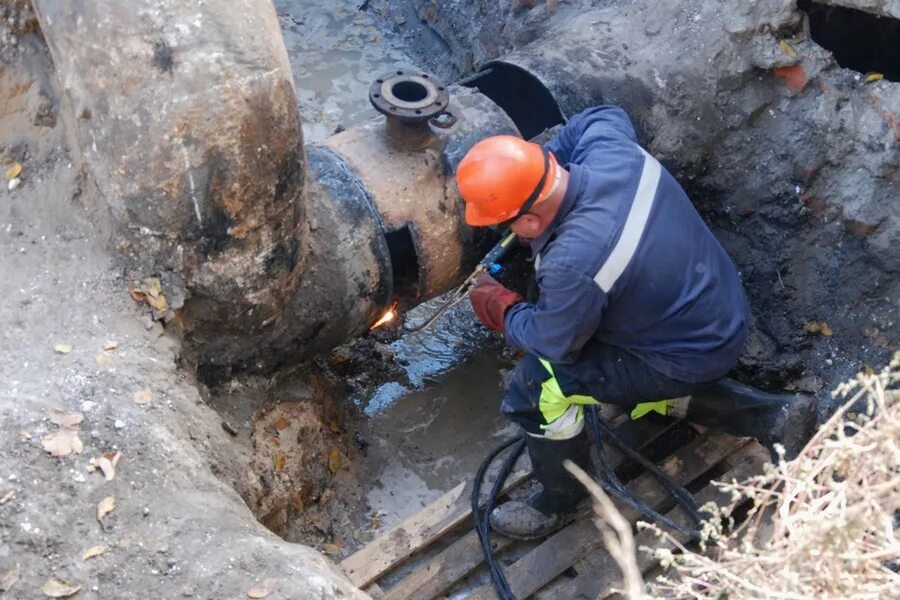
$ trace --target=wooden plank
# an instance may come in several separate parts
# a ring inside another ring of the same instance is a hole
[[[364,587],[376,580],[384,573],[405,560],[415,552],[427,546],[446,532],[461,523],[471,515],[471,503],[472,480],[460,484],[420,511],[405,520],[342,561],[340,565],[352,583],[358,587]],[[504,494],[529,478],[531,473],[530,469],[513,471],[503,488]]]
[[[447,590],[457,581],[479,566],[483,560],[483,553],[477,536],[474,531],[470,531],[420,568],[386,591],[384,600],[429,600]],[[620,434],[636,447],[642,447],[654,441],[675,424],[675,421],[663,424],[646,421],[630,421],[625,414],[621,425],[617,430]],[[492,539],[492,546],[497,553],[514,541],[494,535]],[[610,458],[611,465],[618,466],[625,459],[620,455]]]
[[[596,549],[602,542],[593,524],[588,520],[581,520],[558,532],[506,569],[506,576],[513,594],[520,599],[527,598],[559,575],[586,554]],[[723,434],[713,433],[697,438],[664,461],[662,468],[672,478],[683,485],[688,484],[723,459],[748,443],[747,439],[737,439]],[[628,485],[628,490],[651,507],[658,507],[667,500],[668,494],[652,475],[645,473]],[[469,600],[490,600],[496,598],[493,586],[487,585],[479,588],[466,598]],[[629,506],[618,505],[626,519],[638,519],[638,513]]]
[[[619,568],[605,548],[600,547],[579,562],[575,569],[579,574],[556,589],[557,597],[575,600],[594,600],[605,597],[613,587],[621,589],[622,585]],[[742,480],[762,472],[763,465],[769,460],[768,453],[757,444],[751,444],[727,459],[733,466],[724,474],[716,478],[721,481]],[[700,506],[713,501],[720,507],[725,506],[731,501],[731,495],[723,492],[714,485],[709,484],[695,496]],[[644,530],[635,536],[635,548],[658,546],[656,537],[649,531]],[[651,553],[638,551],[637,560],[639,568],[643,572],[651,568],[656,562]],[[690,520],[681,510],[672,509],[665,515],[681,526],[690,526]],[[683,536],[675,534],[676,539],[684,541]]]
[[[350,580],[358,587],[363,587],[379,578],[386,572],[404,561],[414,553],[426,547],[448,531],[461,523],[471,515],[470,499],[473,482],[469,481],[460,484],[417,513],[383,534],[352,555],[343,560],[340,565]],[[507,493],[530,477],[530,468],[512,472],[501,493]],[[608,414],[618,414],[613,423],[628,422],[628,416],[614,409]]]

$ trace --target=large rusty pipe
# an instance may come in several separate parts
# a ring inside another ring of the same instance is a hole
[[[509,118],[485,96],[460,87],[445,107],[456,119],[449,127],[420,127],[398,144],[398,124],[381,117],[304,150],[295,90],[276,16],[269,0],[209,0],[201,4],[177,0],[80,0],[76,2],[33,1],[63,88],[63,110],[74,144],[92,177],[98,207],[108,213],[113,245],[122,251],[130,268],[163,278],[165,293],[174,300],[171,323],[182,328],[202,366],[268,368],[307,357],[361,334],[394,300],[414,304],[450,288],[474,261],[474,235],[464,224],[452,172],[470,146],[487,134],[517,132]]]

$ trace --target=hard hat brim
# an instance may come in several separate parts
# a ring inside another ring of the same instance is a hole
[[[496,214],[483,211],[478,206],[473,203],[466,203],[465,218],[467,224],[471,226],[487,226],[496,225],[504,221],[498,219]]]

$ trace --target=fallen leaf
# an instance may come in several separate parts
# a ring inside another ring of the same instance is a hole
[[[159,278],[151,277],[146,280],[147,284],[147,293],[152,297],[158,297],[162,294],[161,282]]]
[[[54,352],[61,354],[67,354],[71,352],[73,348],[72,344],[69,342],[59,342],[54,345]]]
[[[372,529],[378,529],[382,527],[382,522],[380,517],[376,516],[371,519],[371,525],[370,525]]]
[[[75,585],[65,580],[54,577],[46,581],[41,588],[41,591],[47,596],[53,598],[62,598],[71,596],[77,593],[82,589],[82,585]]]
[[[374,535],[370,532],[357,529],[353,531],[353,538],[362,543],[366,543],[370,542],[374,539]]]
[[[103,353],[96,355],[96,361],[98,365],[103,366],[112,363],[112,358],[110,355]]]
[[[775,76],[784,79],[785,83],[789,89],[799,92],[804,90],[808,82],[808,77],[804,68],[800,63],[795,65],[775,68],[773,72]]]
[[[811,334],[819,334],[826,337],[831,337],[834,333],[827,322],[807,322],[804,326],[805,332]]]
[[[330,430],[336,435],[341,433],[341,430],[339,425],[336,420],[333,419],[329,421],[328,425]]]
[[[121,456],[121,452],[107,452],[102,455],[95,458],[96,465],[104,474],[106,481],[112,481],[115,476],[115,468]]]
[[[277,581],[273,579],[267,579],[260,584],[249,589],[246,593],[247,597],[256,600],[268,597],[277,587]]]
[[[340,545],[333,543],[324,543],[323,546],[323,551],[325,554],[332,555],[338,554],[341,550]]]
[[[782,53],[786,55],[791,58],[797,58],[797,53],[793,47],[785,40],[781,40],[779,43],[779,47]]]
[[[15,162],[6,170],[5,175],[6,179],[12,179],[17,178],[21,174],[22,170],[22,166],[19,162]]]
[[[97,520],[102,523],[102,519],[110,512],[115,508],[115,498],[112,496],[108,496],[99,502],[97,509]]]
[[[50,416],[50,421],[61,427],[72,427],[82,422],[84,418],[83,413],[69,413],[60,408],[52,408],[48,411]]]
[[[303,512],[305,505],[302,496],[299,492],[295,491],[291,491],[289,495],[289,499],[292,506],[299,512]]]
[[[15,495],[15,490],[12,490],[8,492],[1,498],[0,499],[0,505],[3,505],[10,501]]]
[[[154,309],[158,311],[165,311],[168,305],[165,297],[161,294],[155,297],[149,294],[146,299],[147,303]]]
[[[276,447],[280,447],[281,445],[281,440],[277,437],[269,437],[268,440],[269,444]]]
[[[30,440],[32,437],[30,433],[26,431],[23,430],[19,432],[19,437],[20,441],[24,442]]]
[[[47,435],[42,438],[42,444],[45,450],[53,456],[58,457],[65,456],[73,452],[77,454],[81,453],[83,449],[83,444],[80,439],[78,429],[73,427],[63,427]]]
[[[290,426],[290,421],[286,418],[284,416],[280,416],[274,423],[274,428],[279,431],[283,430]]]
[[[274,468],[276,472],[280,472],[283,470],[287,457],[284,452],[278,451],[273,457],[273,462]]]
[[[94,546],[85,551],[82,557],[85,561],[103,554],[107,551],[107,547],[100,545]]]
[[[4,592],[8,591],[19,581],[21,573],[19,569],[15,568],[8,572],[0,581],[0,592]]]
[[[116,341],[108,340],[104,343],[103,349],[106,351],[111,351],[115,350],[118,346],[118,344]]]
[[[149,404],[152,400],[152,391],[148,388],[143,388],[134,392],[133,397],[134,404],[143,405]]]
[[[870,72],[866,74],[864,79],[864,83],[870,83],[882,80],[884,77],[883,73],[877,72]]]
[[[331,451],[328,460],[328,466],[329,472],[333,475],[337,473],[340,469],[342,465],[343,458],[341,452],[336,448]]]

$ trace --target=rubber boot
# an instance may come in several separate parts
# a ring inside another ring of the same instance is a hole
[[[768,393],[730,379],[721,379],[702,391],[692,395],[687,404],[685,419],[731,435],[755,438],[769,450],[776,461],[775,444],[783,445],[787,460],[795,457],[812,435],[815,424],[814,402],[812,396]]]
[[[545,537],[573,520],[578,503],[588,495],[587,489],[564,468],[563,461],[569,459],[593,476],[593,469],[590,456],[590,447],[586,430],[567,440],[554,440],[526,435],[526,444],[531,462],[534,476],[541,485],[541,489],[533,493],[525,500],[511,500],[494,509],[490,516],[491,527],[499,534],[515,539],[530,540]]]

